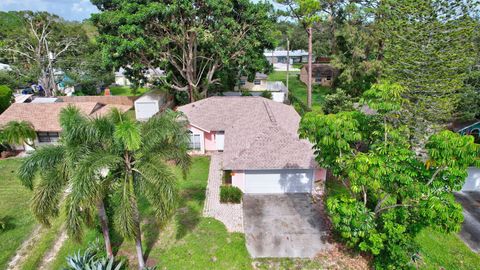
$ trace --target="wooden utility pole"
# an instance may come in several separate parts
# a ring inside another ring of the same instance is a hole
[[[312,106],[312,26],[307,27],[308,39],[308,71],[307,90],[307,105],[310,110]]]
[[[289,49],[290,51],[289,40],[287,36],[287,61],[286,78],[286,97],[288,100],[289,96],[289,70],[290,62]]]

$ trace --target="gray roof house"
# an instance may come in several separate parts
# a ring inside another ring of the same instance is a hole
[[[215,96],[179,107],[178,110],[184,113],[189,120],[190,140],[190,147],[193,154],[203,154],[211,152],[221,155],[223,159],[222,168],[227,175],[227,183],[238,187],[245,193],[310,193],[315,180],[325,180],[325,170],[317,167],[311,143],[307,140],[299,138],[297,131],[299,126],[300,117],[291,106],[260,97],[225,97]]]

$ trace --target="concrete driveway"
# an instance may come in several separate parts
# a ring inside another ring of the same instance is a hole
[[[317,205],[312,205],[310,195],[304,194],[272,195],[251,195],[245,194],[243,198],[244,227],[248,251],[252,257],[312,257],[331,246],[326,241],[327,232],[324,219],[320,213]]]
[[[455,193],[456,200],[461,203],[463,207],[464,221],[460,232],[460,236],[463,240],[472,250],[476,252],[480,252],[480,191],[464,191]]]

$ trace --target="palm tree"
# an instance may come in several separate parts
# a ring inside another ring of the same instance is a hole
[[[113,180],[110,188],[115,197],[119,197],[119,205],[115,208],[114,223],[122,236],[135,240],[139,268],[144,270],[145,264],[143,255],[140,222],[140,214],[137,203],[140,196],[145,197],[152,207],[158,219],[163,220],[171,216],[176,206],[177,198],[176,176],[170,163],[174,162],[186,173],[190,165],[190,157],[187,152],[189,143],[189,139],[187,131],[187,123],[182,114],[168,110],[157,116],[150,118],[146,123],[138,123],[117,110],[113,110],[108,119],[108,128],[103,128],[104,138],[109,138],[110,142],[101,147],[89,151],[78,163],[93,164],[88,170],[79,170],[76,177],[88,179],[91,175],[89,170],[108,169],[109,173]]]
[[[2,140],[7,143],[11,145],[27,145],[35,149],[34,141],[36,138],[36,133],[33,126],[30,122],[24,121],[10,121],[0,129],[2,129]]]
[[[107,255],[113,257],[109,234],[108,220],[105,209],[104,203],[111,178],[103,176],[99,171],[91,171],[90,183],[77,183],[83,180],[76,177],[78,171],[85,172],[85,166],[91,166],[80,162],[83,156],[94,148],[101,147],[104,142],[101,132],[97,131],[98,127],[104,127],[105,119],[89,119],[81,115],[77,108],[69,106],[61,112],[60,122],[63,130],[59,144],[41,147],[24,160],[19,169],[18,175],[24,185],[34,190],[31,206],[34,215],[40,223],[49,226],[51,219],[58,216],[60,202],[64,196],[66,200],[65,204],[67,215],[66,227],[69,235],[78,240],[82,238],[82,224],[92,225],[91,221],[95,209],[97,210],[105,242]],[[39,181],[34,186],[34,178],[38,176]]]

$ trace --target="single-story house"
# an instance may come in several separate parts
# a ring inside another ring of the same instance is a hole
[[[139,98],[135,102],[135,111],[136,119],[140,121],[144,121],[155,115],[160,112],[172,106],[173,101],[168,101],[168,97],[166,93],[162,91],[157,90],[153,90],[144,94]]]
[[[269,63],[272,64],[278,63],[282,63],[286,64],[288,60],[287,59],[287,52],[290,59],[290,64],[297,63],[306,63],[308,60],[308,52],[303,50],[295,50],[291,51],[283,50],[273,50],[275,51],[264,50],[264,55]]]
[[[96,102],[56,102],[52,103],[13,103],[0,116],[0,129],[4,125],[11,121],[26,121],[32,124],[37,134],[35,145],[54,143],[58,141],[60,134],[62,130],[59,121],[59,116],[62,109],[70,105],[76,106],[85,115],[93,117],[107,114],[114,107],[119,109],[124,112],[128,111],[133,106],[116,104],[104,104]],[[32,150],[29,146],[25,145],[23,146],[15,146],[20,149]]]
[[[257,72],[253,81],[254,82],[249,82],[247,76],[241,76],[239,82],[239,87],[241,90],[256,91],[265,91],[267,88],[267,80],[268,76],[266,74]]]
[[[130,80],[127,77],[125,73],[127,71],[123,68],[120,68],[119,70],[115,72],[115,84],[122,86],[130,86],[131,84]],[[159,68],[154,68],[156,69],[149,69],[145,71],[145,76],[149,82],[153,81],[157,78],[164,76],[164,71]]]
[[[315,84],[329,87],[332,85],[333,81],[338,74],[338,70],[331,65],[328,60],[320,62],[314,63],[312,65],[312,84]],[[308,83],[308,65],[306,64],[300,69],[300,80],[306,84]]]
[[[454,131],[462,135],[470,135],[474,137],[475,143],[480,143],[480,121],[477,119],[466,122],[455,122],[451,124],[449,128]],[[462,188],[462,191],[480,191],[480,168],[470,167],[468,170],[468,175]]]
[[[204,154],[208,152],[223,152],[223,158],[222,169],[226,176],[226,182],[241,189],[245,193],[310,193],[315,181],[325,179],[325,170],[317,167],[314,152],[312,145],[308,140],[300,139],[297,132],[299,125],[300,117],[293,107],[260,97],[235,97],[215,96],[179,107],[178,110],[184,113],[189,120],[190,142],[190,147],[193,154]]]

